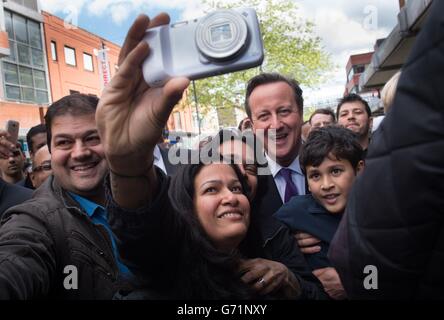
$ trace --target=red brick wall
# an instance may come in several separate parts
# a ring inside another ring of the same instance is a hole
[[[2,101],[0,104],[0,125],[2,129],[4,128],[6,121],[11,120],[16,120],[20,122],[20,128],[29,128],[43,122],[40,115],[39,107],[35,105],[10,102],[6,102]],[[47,108],[43,108],[43,114],[46,113]]]
[[[48,67],[48,74],[51,93],[50,100],[55,101],[69,94],[71,89],[87,94],[94,94],[100,97],[101,89],[101,83],[99,77],[97,58],[94,54],[94,49],[99,49],[103,42],[107,48],[109,48],[108,54],[111,76],[115,74],[115,66],[117,62],[120,47],[89,32],[81,29],[71,29],[65,28],[63,20],[46,12],[42,12],[44,19],[44,33]],[[38,105],[27,104],[4,101],[0,101],[0,127],[8,120],[13,119],[20,121],[20,127],[28,129],[33,126],[43,121],[41,115],[46,113],[47,108],[43,108],[40,113]],[[76,57],[76,67],[65,64],[64,49],[65,45],[75,49]],[[91,55],[93,60],[93,72],[85,70],[83,64],[83,52]],[[52,61],[51,56],[51,41],[55,41],[57,49],[57,61]]]
[[[93,34],[80,28],[74,29],[65,28],[63,19],[61,19],[43,11],[44,21],[44,31],[45,35],[48,67],[51,86],[52,100],[55,101],[69,94],[71,89],[82,93],[100,96],[101,90],[101,84],[99,74],[97,58],[94,54],[94,50],[102,47],[102,41],[109,50],[108,54],[111,76],[115,75],[115,66],[117,62],[120,47]],[[64,49],[65,45],[71,48],[75,49],[76,61],[76,66],[67,65],[65,61]],[[83,53],[91,54],[93,61],[93,71],[84,70],[83,57]],[[51,57],[51,41],[56,42],[57,61],[53,61]]]

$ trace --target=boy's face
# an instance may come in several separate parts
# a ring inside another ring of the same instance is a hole
[[[309,189],[314,197],[325,209],[331,213],[342,213],[345,208],[349,191],[350,191],[356,177],[356,173],[350,162],[347,160],[337,160],[335,156],[330,153],[317,168],[310,165],[306,167],[307,178]],[[364,163],[360,162],[356,171],[360,170],[363,164]]]

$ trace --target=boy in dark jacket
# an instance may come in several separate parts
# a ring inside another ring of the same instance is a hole
[[[354,133],[341,127],[329,126],[315,130],[311,132],[300,156],[301,168],[305,174],[311,194],[294,197],[275,213],[275,217],[287,225],[294,232],[303,231],[321,240],[321,251],[313,254],[305,254],[305,258],[316,276],[332,266],[327,257],[329,245],[337,229],[346,205],[348,195],[359,171],[364,167],[363,151]]]

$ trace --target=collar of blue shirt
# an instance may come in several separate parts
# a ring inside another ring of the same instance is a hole
[[[69,194],[73,197],[75,201],[77,201],[90,218],[93,218],[94,215],[98,215],[106,219],[106,211],[104,207],[93,202],[79,195],[69,192]]]

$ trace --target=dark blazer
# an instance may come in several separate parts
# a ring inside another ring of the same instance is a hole
[[[163,147],[159,147],[160,151],[165,167],[168,176],[172,176],[176,173],[177,169],[182,164],[172,164],[168,158],[168,154],[171,149],[168,149]],[[181,149],[182,153],[184,150],[187,154],[188,161],[189,160],[191,160],[191,150],[185,149]],[[176,152],[180,152],[177,150],[176,148]]]
[[[258,188],[255,199],[255,205],[257,209],[255,212],[262,216],[271,216],[284,204],[281,198],[277,188],[273,177],[271,173],[267,175],[262,175],[258,176]]]
[[[368,151],[365,170],[357,179],[349,196],[345,213],[330,248],[329,258],[338,271],[348,296],[353,299],[444,299],[444,103],[444,92],[442,82],[444,71],[444,1],[432,1],[428,18],[419,34],[409,58],[403,68],[393,105],[372,138]],[[377,284],[377,288],[364,287],[365,280],[370,284]]]
[[[270,174],[258,176],[258,188],[254,202],[253,206],[255,213],[264,219],[266,217],[270,217],[282,207],[283,203],[273,177],[270,172]],[[263,231],[265,236],[270,236],[274,233],[276,225],[273,228],[274,222],[269,226],[264,226],[266,227]],[[308,191],[307,181],[305,189]],[[281,224],[279,221],[279,225]]]
[[[3,213],[9,208],[16,205],[21,203],[31,198],[33,193],[32,190],[16,185],[9,184],[4,181],[0,177],[0,218]]]

